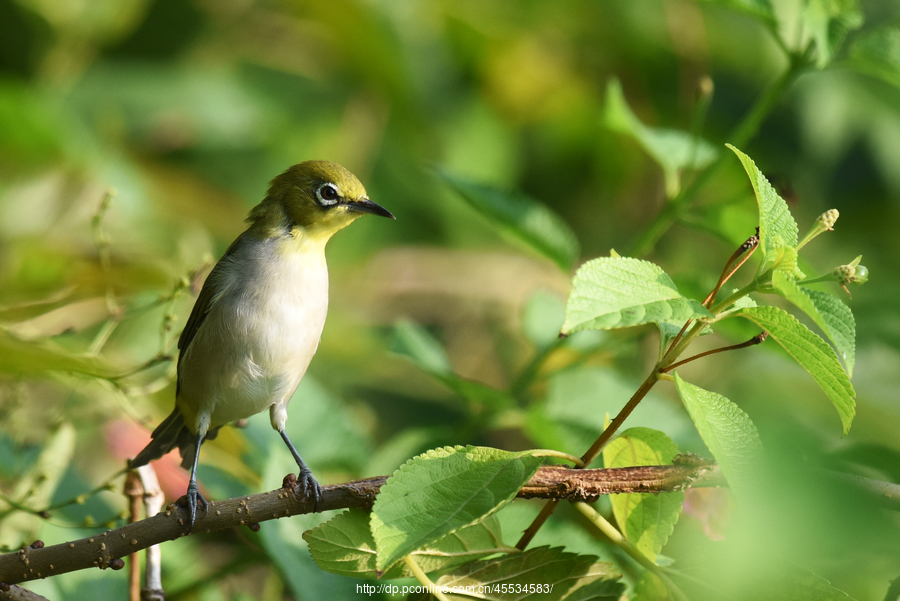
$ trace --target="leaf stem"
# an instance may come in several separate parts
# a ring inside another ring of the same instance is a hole
[[[767,332],[763,332],[758,335],[743,343],[733,345],[710,350],[690,357],[661,369],[662,374],[668,372],[680,366],[706,356],[726,351],[742,349],[762,343],[768,336]]]
[[[755,280],[746,286],[736,291],[724,300],[711,308],[710,311],[717,316],[722,312],[741,298],[748,295],[753,292],[757,291],[758,287],[758,281]]]
[[[585,467],[583,460],[573,455],[559,451],[548,449],[537,449],[529,452],[529,454],[535,457],[549,457],[560,458],[570,462],[574,465],[579,468]]]
[[[643,567],[658,577],[675,596],[679,601],[688,601],[687,597],[663,571],[645,555],[630,541],[626,538],[608,521],[590,505],[584,502],[574,503],[575,508],[581,513],[608,538]]]
[[[412,556],[411,554],[404,557],[404,562],[413,574],[416,579],[439,601],[450,601],[448,597],[442,592],[440,588],[431,581]]]

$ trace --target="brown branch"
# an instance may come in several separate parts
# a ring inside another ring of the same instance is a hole
[[[719,484],[718,467],[715,463],[703,462],[694,465],[670,465],[596,469],[576,469],[557,466],[543,466],[519,492],[518,496],[524,498],[541,498],[562,499],[578,502],[594,502],[602,495],[630,493],[655,493],[683,491],[696,484]]]
[[[186,532],[187,509],[177,504],[171,504],[155,516],[80,540],[39,548],[28,548],[0,556],[0,600],[9,598],[2,590],[2,583],[10,585],[78,570],[98,567],[104,569],[122,563],[120,558],[157,544],[184,536]],[[593,501],[605,494],[633,492],[664,492],[684,489],[700,482],[715,484],[716,464],[701,463],[697,465],[679,465],[587,470],[548,466],[543,466],[519,493],[519,497]],[[259,522],[313,512],[313,506],[302,493],[296,490],[296,476],[287,475],[282,489],[210,503],[208,515],[200,512],[194,527],[194,534],[242,526],[257,528]],[[382,476],[340,484],[326,486],[319,507],[320,511],[371,506],[388,476]]]

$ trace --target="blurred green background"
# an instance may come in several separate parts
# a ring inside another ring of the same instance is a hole
[[[415,453],[443,444],[485,444],[515,450],[555,441],[579,455],[655,360],[656,335],[649,329],[590,338],[550,356],[510,409],[461,398],[397,351],[396,323],[418,322],[441,344],[456,375],[507,391],[558,327],[571,275],[504,235],[450,190],[434,168],[529,195],[554,209],[577,233],[583,261],[615,250],[656,261],[689,293],[703,298],[734,248],[752,232],[756,207],[746,178],[736,158],[717,170],[691,206],[654,246],[641,243],[665,199],[664,174],[635,141],[607,127],[603,115],[607,82],[618,77],[632,111],[647,125],[701,132],[717,149],[788,65],[787,57],[759,19],[721,3],[680,1],[331,0],[327,2],[238,0],[0,0],[0,491],[36,510],[102,486],[137,450],[134,440],[172,410],[174,363],[152,359],[171,353],[204,274],[241,230],[246,212],[263,197],[269,180],[294,163],[313,158],[339,161],[363,180],[372,199],[395,212],[397,222],[363,218],[328,245],[332,306],[318,353],[291,408],[292,438],[323,484],[390,472]],[[844,51],[825,70],[809,69],[790,84],[744,149],[778,185],[804,231],[826,208],[839,208],[837,229],[803,249],[808,274],[823,273],[862,254],[872,279],[848,301],[857,318],[858,417],[843,440],[836,413],[808,375],[771,347],[758,348],[688,366],[684,376],[739,403],[784,456],[882,479],[900,481],[900,369],[900,315],[897,310],[900,200],[900,50],[893,48],[896,72],[862,68]],[[171,599],[319,598],[325,589],[355,599],[354,582],[319,572],[298,537],[317,517],[267,522],[260,534],[236,531],[165,544],[165,580]],[[842,504],[839,490],[818,491],[812,483],[800,496],[826,500],[801,518],[785,509],[793,547],[815,571],[861,599],[882,598],[888,578],[898,576],[895,514],[861,515]],[[275,488],[293,464],[264,415],[204,446],[200,475],[212,499]],[[0,542],[12,549],[39,536],[49,544],[94,532],[85,526],[115,520],[126,504],[116,490],[58,510],[49,522],[0,506]],[[632,424],[664,429],[684,449],[706,454],[671,387],[661,386]],[[57,600],[125,591],[125,574],[95,571],[40,582],[33,587]],[[859,36],[899,22],[900,6],[892,0],[861,1]],[[574,550],[610,556],[589,534],[561,536]],[[795,27],[798,2],[774,2],[785,28]],[[689,524],[674,548],[692,547],[702,528]],[[704,120],[696,109],[710,80],[715,88]],[[556,534],[578,520],[560,511]]]

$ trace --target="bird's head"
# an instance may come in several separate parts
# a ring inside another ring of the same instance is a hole
[[[251,211],[248,220],[256,226],[268,229],[286,225],[290,228],[300,227],[309,235],[327,237],[346,226],[364,213],[369,213],[391,218],[396,218],[388,210],[370,200],[361,182],[350,172],[339,164],[326,161],[307,161],[291,167],[272,181],[266,199]]]

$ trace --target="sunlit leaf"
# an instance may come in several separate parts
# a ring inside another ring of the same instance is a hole
[[[682,296],[669,276],[655,264],[637,259],[620,257],[602,257],[585,263],[576,273],[566,309],[566,320],[561,331],[566,334],[586,329],[609,329],[633,326],[647,323],[681,321],[711,316],[708,310],[696,301]]]
[[[733,313],[757,324],[808,372],[809,372],[831,400],[837,410],[842,422],[844,435],[848,433],[855,413],[855,392],[833,349],[820,337],[811,331],[788,313],[775,307],[763,306],[743,309]]]
[[[432,450],[409,461],[391,476],[382,488],[373,507],[371,518],[371,528],[377,547],[376,568],[381,571],[387,570],[406,555],[447,535],[486,517],[513,499],[518,491],[538,469],[542,461],[526,453],[514,453],[483,447],[465,447],[457,446]]]
[[[808,315],[825,333],[836,347],[839,356],[843,358],[848,376],[852,377],[855,360],[855,320],[849,307],[833,295],[798,286],[793,279],[780,272],[775,272],[773,276],[773,284],[776,291]]]
[[[798,240],[798,227],[790,212],[787,204],[778,194],[769,182],[756,166],[752,159],[733,146],[727,146],[738,156],[750,179],[759,206],[760,250],[765,258],[770,261],[775,261],[777,250],[781,247],[796,247]]]
[[[731,401],[722,395],[706,390],[684,381],[676,372],[674,376],[678,392],[701,437],[718,463],[730,486],[738,497],[746,498],[753,488],[754,471],[760,469],[763,462],[762,449],[757,430],[747,414]]]

